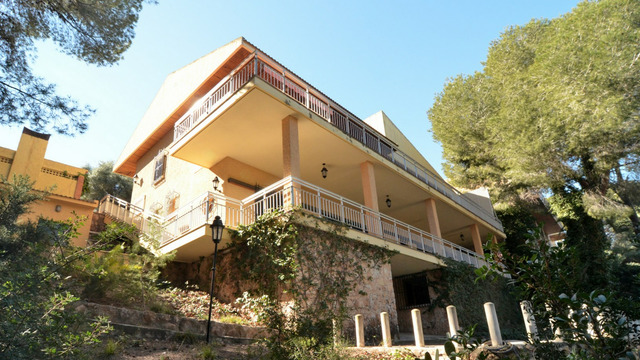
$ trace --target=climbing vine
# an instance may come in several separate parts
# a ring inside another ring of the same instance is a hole
[[[432,309],[436,307],[443,308],[449,305],[455,305],[461,327],[468,327],[478,324],[475,333],[480,336],[488,337],[488,330],[482,304],[486,302],[493,302],[496,307],[503,336],[510,339],[526,339],[525,331],[517,297],[514,293],[514,288],[506,278],[501,277],[478,279],[473,267],[461,262],[448,259],[444,259],[446,266],[439,270],[441,274],[439,280],[430,282],[438,296],[431,304]]]
[[[306,342],[320,348],[330,342],[336,326],[346,319],[349,306],[348,299],[363,282],[372,280],[371,269],[377,269],[390,262],[393,251],[351,239],[345,236],[347,229],[342,225],[306,215],[299,211],[289,212],[274,211],[260,217],[254,224],[240,227],[233,234],[228,253],[238,268],[238,280],[244,282],[242,288],[255,296],[267,295],[271,300],[270,305],[265,308],[263,319],[275,332],[268,344],[274,358],[284,358],[299,344],[301,339],[314,339]],[[360,295],[367,295],[360,290]]]

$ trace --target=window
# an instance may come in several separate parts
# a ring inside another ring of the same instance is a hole
[[[397,308],[400,310],[426,306],[430,304],[430,300],[427,273],[425,272],[402,276],[393,278],[393,284]]]
[[[161,150],[159,154],[157,155],[155,159],[154,174],[154,184],[164,179],[165,172],[166,168],[166,156],[162,150]]]

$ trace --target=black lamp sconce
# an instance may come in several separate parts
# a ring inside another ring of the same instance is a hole
[[[326,167],[326,163],[323,163],[323,166],[321,170],[322,177],[325,178],[327,177],[328,169]]]
[[[218,188],[220,184],[220,181],[218,177],[216,176],[212,181],[214,191],[218,191]]]
[[[389,195],[386,195],[386,201],[385,201],[388,208],[392,207],[391,206],[391,198],[390,200]]]
[[[133,178],[134,185],[135,184],[139,186],[142,186],[143,182],[143,180],[144,179],[140,178],[136,173]]]

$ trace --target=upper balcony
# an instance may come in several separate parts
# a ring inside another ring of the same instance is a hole
[[[274,157],[265,156],[279,151],[280,128],[275,122],[294,112],[309,120],[301,124],[300,135],[301,140],[302,178],[316,182],[313,171],[319,172],[322,163],[331,163],[330,172],[345,171],[342,181],[350,181],[356,174],[349,174],[347,168],[351,166],[346,160],[350,156],[355,159],[352,163],[371,157],[386,165],[380,182],[388,185],[398,183],[393,177],[402,176],[433,193],[451,211],[462,211],[470,218],[480,220],[499,233],[503,231],[502,225],[492,210],[482,207],[450,185],[431,170],[404,152],[392,141],[263,53],[257,50],[248,56],[175,123],[173,142],[170,147],[172,155],[208,168],[212,167],[227,155],[280,177],[278,169],[282,165],[275,163]],[[415,195],[405,191],[401,194],[393,194],[395,201],[406,206],[408,212]],[[336,185],[329,188],[351,199],[359,200],[358,189],[347,190]],[[326,131],[318,131],[317,125],[324,127]],[[449,226],[450,232],[456,232],[455,226]],[[337,141],[332,134],[345,141]],[[359,154],[354,153],[354,144],[357,149]]]

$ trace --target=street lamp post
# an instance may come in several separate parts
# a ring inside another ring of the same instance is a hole
[[[210,226],[212,231],[212,240],[214,243],[215,247],[213,259],[212,270],[209,311],[207,324],[206,341],[209,345],[210,333],[211,320],[212,308],[212,304],[214,292],[215,279],[215,275],[217,255],[218,245],[221,240],[224,227],[225,227],[220,217],[216,215],[214,220]]]

